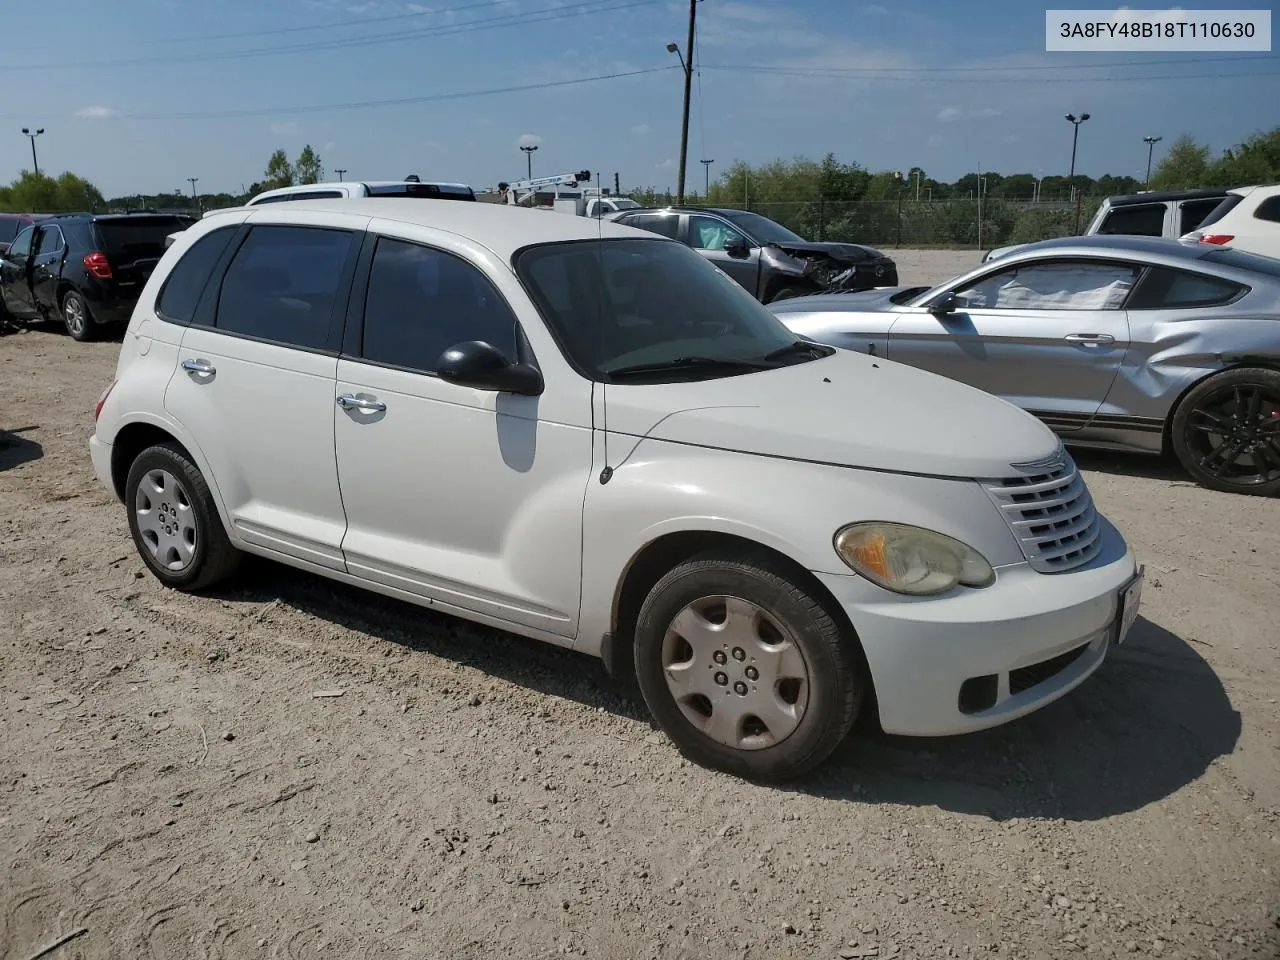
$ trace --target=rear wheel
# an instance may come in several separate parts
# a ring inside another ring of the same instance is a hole
[[[86,301],[77,291],[69,290],[63,296],[61,306],[63,321],[69,335],[75,340],[81,342],[91,341],[95,338],[96,328]]]
[[[1171,428],[1172,447],[1182,465],[1200,485],[1220,491],[1260,495],[1280,495],[1280,373],[1266,368],[1242,368],[1227,371],[1209,378],[1190,391],[1175,412]]]
[[[635,633],[635,668],[642,694],[657,723],[687,757],[702,765],[754,780],[779,781],[802,776],[825,760],[851,730],[866,685],[852,643],[824,606],[767,557],[747,559],[724,553],[709,553],[680,564],[658,581],[641,607]]]

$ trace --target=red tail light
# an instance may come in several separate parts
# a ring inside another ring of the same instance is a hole
[[[112,278],[112,270],[106,255],[100,252],[92,252],[84,257],[83,262],[89,274],[96,279],[107,280]]]
[[[104,390],[100,396],[95,406],[94,413],[95,424],[96,423],[103,407],[114,387],[117,381],[113,379]]]
[[[1199,242],[1202,243],[1217,245],[1224,245],[1229,243],[1234,239],[1234,235],[1216,234],[1205,234],[1200,237]]]

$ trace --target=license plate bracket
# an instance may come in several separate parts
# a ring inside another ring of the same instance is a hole
[[[1113,641],[1117,646],[1123,643],[1136,620],[1140,609],[1142,589],[1144,580],[1145,567],[1139,566],[1136,573],[1120,590],[1118,594],[1115,624],[1113,631]]]

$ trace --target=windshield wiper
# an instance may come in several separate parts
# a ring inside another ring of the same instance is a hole
[[[807,354],[814,358],[830,356],[836,348],[803,340],[796,340],[765,355],[763,359],[768,362],[773,362],[781,360],[793,355]]]
[[[703,356],[683,356],[671,359],[628,365],[604,371],[611,379],[620,376],[639,375],[675,371],[717,370],[732,371],[757,370],[769,369],[773,364],[757,360],[707,357]]]

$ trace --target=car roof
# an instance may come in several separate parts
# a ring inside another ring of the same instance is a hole
[[[1124,195],[1118,195],[1106,198],[1110,206],[1120,206],[1145,203],[1165,202],[1196,199],[1204,199],[1223,198],[1230,192],[1228,188],[1201,188],[1171,191],[1155,191]]]
[[[288,222],[294,213],[311,215],[297,221],[313,223],[315,213],[347,217],[354,215],[380,220],[390,220],[456,234],[479,243],[504,258],[529,245],[592,239],[640,239],[675,242],[650,232],[595,218],[586,218],[551,210],[532,209],[503,204],[469,203],[438,199],[352,198],[304,200],[282,204],[242,207],[210,212],[201,222],[216,220],[222,214],[249,214],[247,222]]]
[[[465,183],[433,180],[427,181],[383,180],[353,181],[324,181],[311,184],[299,184],[262,191],[254,195],[253,199],[266,196],[283,195],[296,192],[307,192],[339,188],[376,187],[415,185],[446,187],[475,191],[470,185]]]

